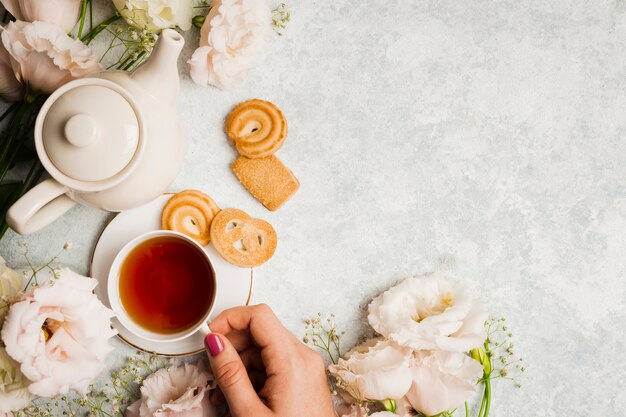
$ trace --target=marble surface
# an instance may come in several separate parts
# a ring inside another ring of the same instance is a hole
[[[231,92],[194,86],[183,74],[180,108],[190,136],[186,162],[172,189],[200,188],[211,194],[222,207],[234,206],[272,222],[281,239],[274,260],[257,270],[253,302],[268,302],[294,333],[303,334],[303,319],[320,312],[335,312],[350,344],[365,330],[363,308],[372,297],[403,277],[438,269],[458,278],[489,304],[492,314],[507,317],[518,353],[525,358],[527,370],[520,389],[505,381],[496,382],[492,416],[622,416],[626,407],[626,362],[622,356],[626,346],[626,85],[626,4],[623,0],[571,1],[415,1],[397,0],[381,1],[292,2],[293,19],[284,37],[275,37],[268,58],[249,74],[246,84]],[[271,214],[246,193],[228,168],[236,154],[221,131],[224,118],[233,104],[253,96],[273,101],[283,109],[291,127],[288,139],[278,155],[295,173],[303,184],[297,196],[279,211]],[[86,274],[95,240],[112,215],[80,206],[44,231],[24,238],[10,233],[0,244],[0,252],[13,266],[23,263],[19,242],[27,242],[33,261],[44,262],[68,241],[74,245],[60,260]],[[190,57],[197,34],[191,30],[181,64]],[[119,342],[112,365],[130,351]]]

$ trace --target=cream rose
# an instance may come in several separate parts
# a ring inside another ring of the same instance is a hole
[[[406,395],[406,399],[414,409],[427,416],[434,416],[440,413],[458,408],[477,390],[476,380],[482,376],[483,366],[476,361],[463,353],[437,351],[415,351],[410,370],[413,381],[410,389]]]
[[[215,0],[202,28],[200,38],[200,46],[189,61],[190,67],[190,74],[194,82],[204,86],[211,84],[223,90],[229,90],[241,83],[250,69],[255,66],[265,53],[267,39],[271,31],[271,11],[267,0]]]
[[[186,363],[182,366],[161,369],[145,379],[141,388],[141,398],[127,408],[126,417],[212,417],[217,416],[215,408],[210,405],[207,393],[213,385],[214,380],[212,376],[207,370],[203,362],[195,364]]]
[[[372,339],[356,347],[346,354],[344,359],[340,359],[337,364],[329,366],[329,372],[338,382],[338,386],[359,403],[370,400],[383,400],[403,397],[411,385],[411,376],[409,370],[410,350],[398,346],[388,340]]]
[[[7,266],[5,260],[0,256],[0,328],[4,318],[8,312],[9,308],[9,304],[13,301],[22,289],[24,280],[23,276]]]
[[[64,269],[58,272],[60,278],[50,280],[46,283],[29,291],[20,302],[13,304],[10,309],[1,333],[8,354],[19,363],[22,373],[33,382],[29,387],[30,393],[44,397],[53,397],[74,388],[82,396],[88,392],[89,386],[105,367],[105,358],[113,348],[109,343],[109,339],[116,334],[109,322],[114,313],[102,304],[92,291],[98,283],[95,279],[83,277],[68,269]]]
[[[185,31],[191,29],[191,22],[193,14],[193,1],[189,0],[112,0],[115,6],[128,23],[138,28],[157,32],[163,29],[178,27]]]
[[[53,24],[59,26],[67,33],[71,32],[79,19],[82,2],[83,0],[0,0],[4,6],[17,20],[29,22],[39,21]]]
[[[486,338],[484,323],[488,315],[482,304],[476,302],[462,289],[437,274],[432,274],[407,279],[377,297],[370,303],[368,318],[370,324],[377,332],[401,345],[417,350],[428,350],[439,349],[449,351],[466,352],[482,344]]]
[[[94,74],[103,70],[97,58],[88,47],[78,40],[72,39],[57,26],[49,23],[36,21],[31,23],[19,22],[9,22],[2,31],[1,39],[4,47],[9,55],[12,68],[18,80],[22,83],[30,86],[31,90],[46,93],[51,93],[64,84],[74,79]]]
[[[0,416],[4,413],[9,413],[23,408],[29,405],[34,396],[28,390],[29,381],[24,377],[19,368],[19,364],[12,359],[6,352],[5,348],[0,348]]]

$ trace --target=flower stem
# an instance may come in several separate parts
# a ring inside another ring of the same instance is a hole
[[[122,17],[119,13],[115,13],[115,14],[111,16],[102,22],[94,28],[88,33],[80,38],[81,41],[87,45],[89,45],[95,38],[99,34],[106,29],[113,23],[114,23]]]
[[[7,128],[0,136],[0,184],[4,180],[5,176],[17,161],[21,150],[25,146],[26,138],[33,127],[41,102],[35,95],[27,94],[23,101],[14,104],[0,116],[0,121],[11,114]],[[7,212],[13,203],[17,200],[36,183],[43,173],[43,168],[36,157],[33,161],[29,172],[23,181],[19,181],[10,186],[15,188],[2,194],[0,201],[0,240],[4,235],[8,228],[5,217]]]
[[[8,229],[8,225],[6,221],[6,214],[11,205],[37,183],[43,174],[44,169],[38,158],[35,158],[27,175],[26,178],[21,185],[7,201],[2,202],[2,206],[0,212],[0,240],[2,238]]]
[[[144,50],[139,53],[136,59],[133,59],[129,62],[122,66],[121,64],[117,69],[121,69],[125,71],[129,71],[130,70],[141,63],[146,56],[148,52]]]
[[[4,119],[15,111],[19,105],[18,101],[14,103],[12,103],[0,116],[0,122],[4,120]]]
[[[13,144],[21,129],[23,119],[25,114],[29,107],[29,103],[26,100],[19,103],[16,113],[10,119],[8,128],[5,135],[4,132],[0,140],[2,143],[2,149],[0,152],[0,181],[3,179],[4,175],[12,163],[12,159],[8,158],[13,149]]]
[[[492,374],[491,357],[492,355],[489,347],[489,343],[485,340],[484,345],[485,356],[485,360],[488,361],[489,366],[484,366],[484,371],[482,381],[485,385],[483,396],[480,409],[477,417],[488,417],[490,409],[491,399],[491,372]]]
[[[80,39],[82,35],[82,33],[84,26],[87,10],[87,6],[90,1],[91,0],[83,0],[82,3],[81,12],[79,22],[79,28],[77,34],[77,38]]]
[[[488,417],[490,409],[491,399],[491,382],[489,377],[485,381],[485,391],[484,398],[486,399],[485,410],[483,416],[484,417]]]

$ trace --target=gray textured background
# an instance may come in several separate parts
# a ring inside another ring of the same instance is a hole
[[[622,416],[626,407],[626,327],[626,95],[626,5],[623,0],[569,1],[337,1],[291,2],[294,16],[285,36],[275,38],[268,58],[251,73],[245,85],[231,93],[194,86],[184,74],[180,107],[190,135],[187,161],[172,189],[195,187],[208,191],[222,207],[233,206],[273,222],[281,239],[274,260],[257,270],[254,302],[267,302],[295,333],[303,333],[302,319],[319,312],[335,312],[351,343],[364,329],[362,308],[373,296],[404,276],[440,269],[460,279],[490,305],[493,314],[506,316],[515,334],[516,350],[524,357],[528,369],[519,391],[504,380],[495,384],[493,416]],[[273,101],[285,111],[291,133],[279,155],[303,183],[297,196],[276,214],[264,210],[238,183],[228,167],[236,155],[222,131],[223,118],[234,104],[254,96]],[[0,252],[13,266],[23,263],[17,243],[25,240],[35,261],[45,261],[68,240],[75,246],[60,260],[86,273],[95,239],[111,216],[89,208],[77,208],[43,232],[24,238],[9,234],[0,245]],[[185,49],[180,66],[192,53],[191,45]],[[197,42],[195,30],[188,34],[189,45]],[[118,358],[129,352],[119,343]]]

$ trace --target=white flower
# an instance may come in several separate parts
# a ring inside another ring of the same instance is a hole
[[[193,1],[189,0],[112,0],[115,6],[128,23],[138,28],[157,32],[163,29],[178,27],[184,30],[190,30],[193,11]]]
[[[422,351],[415,352],[411,368],[413,382],[406,398],[414,409],[428,416],[433,416],[446,411],[450,411],[459,407],[477,390],[476,379],[482,376],[483,370],[482,365],[465,354],[452,352],[436,351]]]
[[[105,367],[104,359],[113,348],[109,343],[109,339],[117,333],[111,327],[110,319],[113,315],[112,311],[104,306],[92,291],[98,283],[95,279],[83,277],[68,269],[64,269],[58,272],[59,277],[28,292],[23,300],[12,305],[2,330],[2,338],[6,346],[7,353],[21,365],[21,372],[33,382],[29,387],[30,392],[38,396],[52,397],[73,389],[83,396],[88,392],[89,386]]]
[[[73,39],[63,32],[58,26],[48,23],[36,21],[31,23],[18,21],[8,23],[2,31],[2,43],[9,55],[13,70],[18,80],[33,90],[45,93],[51,93],[64,84],[74,79],[94,74],[103,70],[92,50],[78,40]]]
[[[359,403],[370,400],[381,400],[399,398],[405,395],[411,384],[411,376],[408,368],[411,355],[410,350],[398,346],[388,340],[372,339],[356,347],[346,354],[344,359],[340,359],[337,364],[329,367],[329,373],[337,379],[339,387],[347,393]]]
[[[0,256],[0,328],[4,318],[8,312],[9,308],[9,303],[11,303],[22,289],[23,287],[23,276],[7,266],[5,260]]]
[[[9,357],[4,348],[0,348],[0,416],[4,413],[9,413],[25,407],[29,404],[34,397],[28,390],[29,381],[24,377],[19,368],[19,364]]]
[[[372,414],[370,414],[370,417],[397,417],[397,414],[387,411],[379,411],[381,412],[376,412]]]
[[[207,371],[203,362],[195,364],[186,363],[178,367],[164,368],[159,370],[145,379],[141,388],[141,398],[128,407],[126,417],[212,417],[217,415],[214,408],[210,405],[207,393],[208,389],[214,387],[212,375]]]
[[[29,22],[40,21],[50,23],[59,26],[67,33],[71,31],[79,20],[82,0],[0,0],[8,12],[12,14],[17,20]]]
[[[200,85],[210,84],[224,90],[232,89],[243,81],[247,73],[263,56],[266,48],[267,39],[271,31],[271,12],[267,0],[215,0],[202,28],[200,38],[200,46],[194,53],[190,61],[190,73],[193,81]]]
[[[466,352],[482,344],[486,338],[484,323],[488,315],[482,303],[475,303],[465,291],[436,274],[407,279],[377,297],[370,303],[368,319],[370,324],[377,332],[401,345],[417,350],[426,350],[439,349],[449,351]]]

